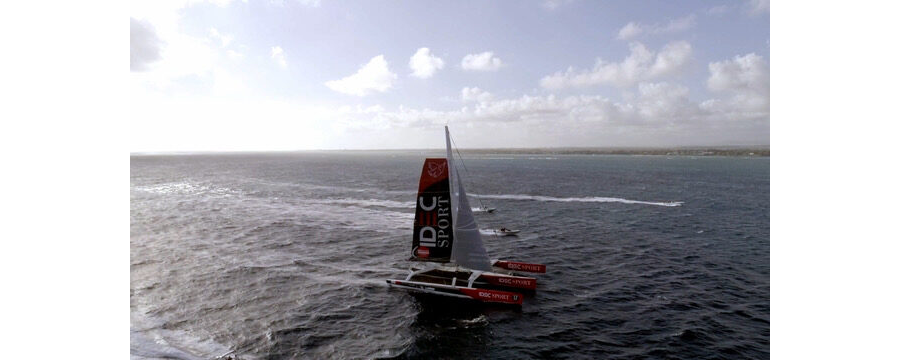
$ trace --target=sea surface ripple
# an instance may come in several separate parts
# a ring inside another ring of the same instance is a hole
[[[505,227],[523,230],[519,237],[484,237],[491,257],[547,264],[549,273],[537,276],[539,289],[519,310],[422,299],[386,287],[384,279],[403,276],[407,272],[415,192],[424,157],[439,157],[441,152],[385,151],[131,156],[131,355],[133,359],[428,358],[582,358],[757,359],[769,356],[769,158],[661,156],[586,156],[473,155],[465,158],[463,178],[475,204],[498,208],[497,212],[476,215],[481,229]]]

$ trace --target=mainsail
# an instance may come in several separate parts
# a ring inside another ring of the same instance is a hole
[[[474,270],[491,271],[491,264],[483,245],[480,233],[458,172],[453,165],[451,143],[448,127],[445,126],[446,143],[448,166],[450,170],[450,189],[451,207],[454,241],[451,253],[451,260],[459,265]]]
[[[447,147],[447,158],[427,158],[424,163],[419,185],[413,233],[412,253],[413,259],[438,262],[452,262],[458,265],[472,270],[491,271],[491,263],[484,248],[480,233],[458,172],[453,165],[453,160],[449,130],[445,126]]]
[[[450,261],[454,238],[452,223],[450,189],[448,163],[446,159],[438,158],[427,158],[424,163],[419,185],[413,234],[412,253],[414,258],[431,261],[446,262]]]

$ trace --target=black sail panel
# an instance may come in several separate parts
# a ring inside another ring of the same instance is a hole
[[[413,229],[412,256],[418,260],[445,262],[449,261],[451,256],[453,243],[453,232],[448,164],[445,158],[427,158],[424,163],[422,173],[420,178],[418,194],[416,200],[416,211]]]

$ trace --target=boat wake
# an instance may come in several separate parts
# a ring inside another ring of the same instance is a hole
[[[671,207],[681,206],[684,203],[679,201],[673,202],[655,202],[606,197],[578,197],[564,198],[547,196],[535,195],[505,194],[496,194],[492,195],[476,195],[483,199],[496,199],[511,200],[534,201],[559,202],[574,202],[597,203],[608,203],[613,202],[617,203],[649,205]]]

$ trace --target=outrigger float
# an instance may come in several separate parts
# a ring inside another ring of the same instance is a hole
[[[419,185],[410,259],[422,265],[411,267],[408,275],[403,279],[386,279],[388,286],[415,292],[473,300],[490,303],[522,305],[522,291],[533,292],[537,287],[537,279],[521,275],[517,272],[546,273],[546,265],[503,260],[490,260],[484,248],[481,236],[457,169],[454,167],[449,129],[445,127],[447,158],[427,158],[424,163]]]

